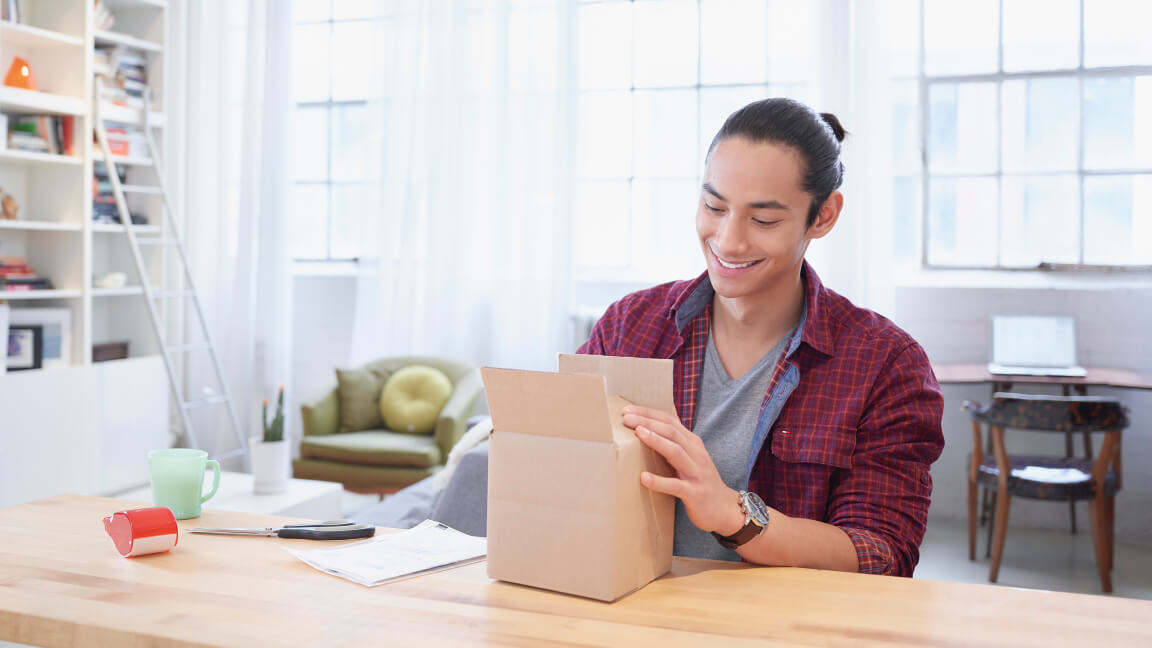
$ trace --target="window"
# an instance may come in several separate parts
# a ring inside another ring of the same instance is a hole
[[[374,85],[364,81],[372,76],[372,60],[373,36],[379,16],[376,0],[302,0],[294,3],[293,54],[294,122],[292,126],[293,150],[291,213],[291,253],[297,260],[349,260],[361,257],[359,211],[355,206],[365,204],[372,187],[372,169],[377,167],[366,133],[372,130],[368,92]]]
[[[919,258],[926,267],[1021,269],[1045,265],[1152,266],[1152,127],[1136,117],[1152,113],[1152,44],[1142,27],[1152,22],[1152,6],[1138,0],[905,0],[896,8],[895,49],[915,56],[897,56],[893,93],[895,248],[898,257]]]
[[[694,225],[704,156],[714,134],[731,112],[754,100],[779,94],[807,101],[814,70],[811,52],[815,3],[785,3],[756,0],[586,0],[578,7],[577,80],[578,120],[574,254],[578,278],[589,280],[623,279],[649,281],[695,276],[704,268]]]

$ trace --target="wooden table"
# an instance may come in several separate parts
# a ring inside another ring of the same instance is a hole
[[[192,646],[316,646],[536,644],[647,646],[845,645],[1068,646],[1152,646],[1152,601],[796,569],[766,568],[701,560],[675,559],[671,573],[629,596],[610,604],[489,580],[481,563],[370,589],[320,572],[280,550],[279,546],[317,547],[314,541],[184,534],[173,552],[125,560],[115,551],[101,524],[102,516],[143,503],[75,495],[62,495],[0,510],[0,639],[47,646]],[[181,521],[179,526],[261,526],[284,522],[285,518],[206,509],[199,519]]]

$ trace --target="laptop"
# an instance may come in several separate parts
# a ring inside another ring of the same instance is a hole
[[[992,319],[991,342],[991,360],[988,365],[989,372],[995,375],[1082,377],[1086,375],[1085,369],[1077,364],[1077,355],[1075,321],[1072,316],[1056,315],[993,315]]]

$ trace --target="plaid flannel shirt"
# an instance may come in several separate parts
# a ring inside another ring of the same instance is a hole
[[[802,271],[806,294],[805,316],[776,367],[761,406],[760,420],[754,433],[747,490],[755,492],[783,514],[827,522],[846,531],[857,551],[859,572],[911,576],[918,560],[933,483],[928,468],[942,453],[942,394],[923,348],[893,323],[824,287],[807,262]],[[674,397],[682,424],[692,430],[710,322],[713,291],[706,273],[691,281],[673,282],[628,295],[610,306],[579,353],[674,359]]]

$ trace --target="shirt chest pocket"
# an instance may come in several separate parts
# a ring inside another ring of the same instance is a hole
[[[851,470],[856,438],[856,429],[832,425],[815,425],[803,427],[780,424],[774,430],[771,443],[771,452],[778,460],[791,464],[813,464]]]

